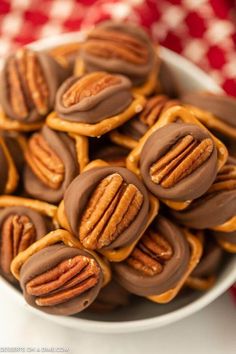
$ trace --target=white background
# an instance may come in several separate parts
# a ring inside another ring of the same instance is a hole
[[[227,293],[206,308],[188,318],[169,326],[146,332],[131,334],[107,335],[85,333],[61,327],[38,317],[17,305],[12,300],[1,294],[0,309],[0,347],[9,346],[40,347],[65,347],[69,348],[69,353],[78,354],[170,354],[236,354],[236,307],[231,298]]]

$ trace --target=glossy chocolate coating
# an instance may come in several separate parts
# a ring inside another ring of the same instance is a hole
[[[144,182],[149,190],[155,195],[160,198],[181,201],[191,200],[199,197],[206,192],[213,182],[217,173],[217,151],[215,145],[212,152],[208,159],[200,166],[196,170],[173,186],[169,188],[164,188],[160,185],[154,183],[151,179],[149,170],[152,164],[165,154],[179,139],[184,137],[187,135],[192,135],[196,140],[200,141],[210,137],[208,133],[195,125],[189,124],[171,123],[159,129],[152,134],[146,142],[142,150],[140,162],[140,169]]]
[[[115,75],[121,82],[106,88],[95,95],[91,95],[82,99],[79,102],[68,107],[65,107],[63,103],[63,94],[74,84],[86,76],[78,77],[70,77],[63,83],[57,92],[55,110],[61,118],[74,122],[94,124],[99,122],[105,119],[116,115],[124,111],[131,103],[133,98],[130,90],[131,86],[131,83],[129,79],[120,75]]]
[[[123,178],[126,183],[131,183],[137,187],[143,196],[143,203],[138,213],[133,221],[124,232],[120,235],[112,242],[107,246],[102,249],[112,249],[128,245],[135,241],[144,230],[148,219],[149,205],[149,200],[147,191],[145,187],[135,174],[125,168],[109,166],[110,167],[101,167],[92,169],[83,173],[74,179],[66,191],[64,197],[65,209],[65,213],[74,236],[79,237],[78,232],[81,218],[91,195],[99,183],[106,177],[112,174],[117,173]]]
[[[214,94],[210,92],[196,92],[194,93],[189,93],[182,96],[182,99],[184,103],[190,104],[212,113],[214,115],[226,123],[230,125],[236,129],[236,121],[235,117],[236,113],[236,99],[225,95],[220,95]]]
[[[77,162],[77,158],[75,149],[75,145],[73,141],[69,136],[64,133],[56,132],[52,130],[46,126],[44,126],[41,131],[42,135],[51,148],[59,157],[63,163],[65,168],[65,174],[64,179],[59,189],[53,189],[48,186],[41,181],[34,173],[27,164],[24,171],[24,184],[26,192],[30,195],[41,200],[49,202],[56,203],[60,201],[63,197],[65,191],[68,186],[75,177],[79,172],[79,167]]]
[[[0,241],[1,253],[4,252],[9,252],[9,249],[4,250],[3,248],[2,250],[3,245],[1,241],[2,233],[2,229],[3,225],[7,218],[14,215],[21,216],[27,216],[32,224],[33,224],[35,229],[36,235],[34,242],[35,241],[46,235],[52,228],[52,224],[49,219],[36,211],[27,207],[21,206],[15,206],[11,207],[7,207],[3,209],[0,209]],[[6,273],[3,270],[1,266],[1,271],[6,278],[11,282],[15,282],[15,280],[10,271]],[[11,242],[10,238],[8,242]]]
[[[161,273],[153,276],[146,276],[130,266],[124,261],[113,265],[116,280],[126,289],[132,293],[142,296],[158,295],[163,293],[176,286],[176,285],[185,273],[188,267],[190,256],[190,249],[187,241],[180,229],[172,222],[164,217],[159,215],[152,226],[158,233],[163,236],[172,247],[173,251],[173,254],[171,258],[165,265]]]
[[[212,240],[205,240],[204,249],[204,253],[199,263],[192,273],[191,272],[191,276],[200,278],[215,275],[221,266],[224,252],[218,244]]]
[[[141,28],[134,25],[126,23],[126,24],[115,22],[108,21],[98,25],[96,27],[89,35],[88,42],[91,36],[93,38],[96,40],[96,31],[102,29],[100,30],[105,30],[108,34],[114,31],[114,32],[126,34],[135,39],[145,46],[148,52],[148,56],[146,64],[140,65],[133,63],[127,61],[114,55],[109,58],[105,58],[93,55],[87,52],[85,48],[81,47],[80,55],[84,62],[86,71],[89,72],[104,70],[108,72],[115,73],[119,73],[125,75],[130,78],[130,79],[134,85],[139,85],[143,84],[146,80],[151,70],[157,59],[156,53],[148,36]],[[120,45],[122,48],[122,41],[117,44],[115,40],[111,38],[111,42],[114,40],[114,44]]]
[[[191,228],[202,229],[210,228],[218,226],[224,223],[236,215],[236,190],[232,190],[228,191],[224,191],[204,196],[198,199],[192,203],[189,207],[182,211],[171,211],[171,213],[176,220],[180,223]]]
[[[10,103],[9,98],[9,86],[7,82],[7,72],[8,64],[10,59],[17,56],[17,53],[8,57],[6,60],[0,76],[1,87],[0,94],[0,100],[3,110],[9,118],[20,121],[23,123],[34,123],[40,121],[45,117],[41,116],[32,102],[30,102],[30,97],[26,92],[25,88],[22,89],[27,97],[27,104],[29,107],[29,114],[23,118],[19,117],[13,110]],[[68,74],[54,59],[45,53],[41,52],[37,52],[37,57],[41,66],[44,75],[47,82],[49,92],[48,103],[48,112],[53,108],[55,99],[56,92],[60,84],[61,84]]]
[[[36,297],[27,293],[26,284],[35,277],[53,268],[62,262],[78,255],[82,255],[94,260],[93,256],[82,250],[75,248],[68,247],[62,244],[57,244],[55,245],[49,246],[41,250],[29,258],[23,265],[20,272],[20,284],[26,301],[30,305],[44,312],[56,315],[72,315],[80,312],[90,305],[96,298],[101,288],[103,279],[102,271],[100,271],[99,278],[97,284],[89,290],[74,298],[54,306],[39,306],[35,303]]]

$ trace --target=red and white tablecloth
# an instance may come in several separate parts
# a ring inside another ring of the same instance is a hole
[[[235,0],[114,0],[0,0],[0,55],[5,55],[20,45],[25,44],[40,38],[51,36],[64,32],[73,31],[90,26],[102,20],[111,18],[132,21],[139,23],[148,29],[154,40],[171,49],[183,55],[207,71],[228,94],[236,96],[236,24],[235,20],[236,14],[236,5]]]

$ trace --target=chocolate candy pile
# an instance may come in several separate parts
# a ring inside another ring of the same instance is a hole
[[[120,306],[128,306],[132,300],[130,294],[146,298],[159,304],[169,302],[187,289],[203,291],[212,287],[228,253],[236,253],[236,129],[236,100],[208,92],[180,93],[172,73],[161,60],[155,47],[142,29],[129,24],[107,22],[99,25],[89,32],[83,43],[72,43],[56,47],[49,51],[37,52],[27,48],[20,49],[6,59],[1,73],[0,152],[0,267],[2,276],[15,285],[20,286],[27,303],[39,310],[53,314],[70,315],[84,311],[111,311]]]

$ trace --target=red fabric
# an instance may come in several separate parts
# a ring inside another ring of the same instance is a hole
[[[235,25],[236,7],[233,0],[132,0],[125,1],[121,0],[30,0],[0,0],[0,55],[5,55],[20,45],[26,44],[39,38],[51,36],[64,32],[75,31],[92,25],[102,20],[112,18],[137,22],[148,29],[154,40],[188,58],[209,73],[223,88],[228,94],[236,96],[236,30]]]

